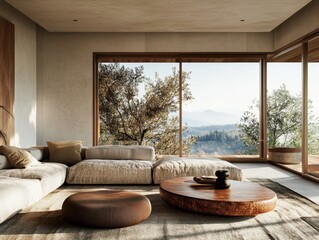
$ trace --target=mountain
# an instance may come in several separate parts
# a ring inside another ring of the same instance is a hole
[[[219,125],[234,124],[240,121],[240,116],[233,114],[223,112],[219,112],[211,110],[206,110],[204,111],[198,111],[190,112],[184,111],[183,114],[183,122],[192,127],[196,127],[212,125]]]

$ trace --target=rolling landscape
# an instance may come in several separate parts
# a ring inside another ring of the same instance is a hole
[[[237,154],[243,153],[245,149],[245,146],[241,140],[238,129],[236,123],[240,121],[240,116],[233,115],[228,113],[218,112],[211,110],[207,110],[203,111],[189,112],[184,112],[183,117],[183,121],[188,127],[188,131],[183,133],[183,138],[185,139],[191,136],[196,137],[196,142],[192,145],[191,154],[214,154],[218,155]]]

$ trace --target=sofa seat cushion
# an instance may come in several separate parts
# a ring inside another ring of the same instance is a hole
[[[100,145],[102,146],[97,146],[88,148],[86,151],[86,158],[89,159],[99,159],[120,160],[155,160],[155,151],[153,147],[147,146],[138,146],[132,145],[134,146],[114,145]]]
[[[66,176],[67,166],[62,164],[56,163],[42,163],[41,165],[33,166],[29,168],[25,169],[4,169],[0,170],[0,176],[5,176],[18,178],[29,179],[39,179],[42,187],[42,192],[43,196],[44,196],[56,189],[64,183]]]
[[[0,224],[7,219],[19,212],[23,209],[28,207],[42,198],[42,191],[40,181],[36,179],[24,179],[0,176]]]
[[[188,158],[170,157],[159,160],[154,164],[153,169],[153,180],[155,184],[159,184],[165,180],[179,177],[190,176],[215,176],[215,172],[218,170],[228,170],[230,174],[229,179],[236,180],[242,180],[243,177],[241,169],[234,165],[226,161],[215,158],[206,159],[200,158]]]
[[[110,160],[92,159],[90,160],[85,160],[69,168],[66,183],[71,184],[152,184],[152,167],[153,163],[150,161],[125,160],[127,161]]]

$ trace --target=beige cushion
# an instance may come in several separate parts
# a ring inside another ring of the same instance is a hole
[[[42,188],[42,192],[43,196],[51,192],[56,189],[64,183],[66,176],[67,166],[59,163],[43,163],[43,164],[35,166],[25,169],[4,169],[0,170],[0,176],[4,176],[25,179],[36,179],[40,180],[40,183]]]
[[[100,146],[97,146],[88,148],[86,151],[86,158],[89,159],[101,159],[122,160],[155,160],[155,151],[153,147],[147,146],[134,146],[114,145],[104,145]]]
[[[16,168],[27,168],[34,165],[40,165],[41,163],[36,160],[28,151],[14,147],[11,147],[2,145],[1,147],[0,145],[0,151],[7,159],[10,164],[11,165]]]
[[[229,179],[236,180],[242,180],[243,177],[241,169],[234,165],[226,161],[221,160],[216,158],[207,159],[197,158],[190,158],[168,157],[170,158],[165,158],[156,162],[153,167],[153,180],[155,184],[159,184],[165,180],[174,178],[178,177],[191,176],[208,176],[213,175],[214,177],[217,170],[228,170],[230,174]]]
[[[42,198],[42,193],[40,181],[36,179],[23,179],[7,177],[0,176],[0,224],[7,219],[13,216],[19,212],[23,209],[28,207]]]
[[[125,160],[127,161],[109,160],[101,160],[94,159],[90,160],[85,160],[73,166],[68,169],[68,173],[66,181],[69,184],[152,184],[152,165],[153,165],[151,161]]]
[[[69,166],[73,165],[81,161],[81,150],[83,142],[81,141],[62,141],[58,142],[47,142],[49,148],[50,158],[50,162],[54,162],[61,163],[65,164]]]
[[[4,155],[0,155],[0,169],[7,169],[12,168],[12,167],[5,156]]]

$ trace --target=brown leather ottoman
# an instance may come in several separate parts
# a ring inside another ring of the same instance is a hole
[[[94,227],[107,227],[112,228],[130,226],[138,223],[148,218],[151,212],[151,205],[149,200],[144,196],[136,193],[120,191],[102,190],[103,191],[85,192],[77,193],[68,197],[64,202],[62,206],[62,216],[67,220],[74,223]]]

